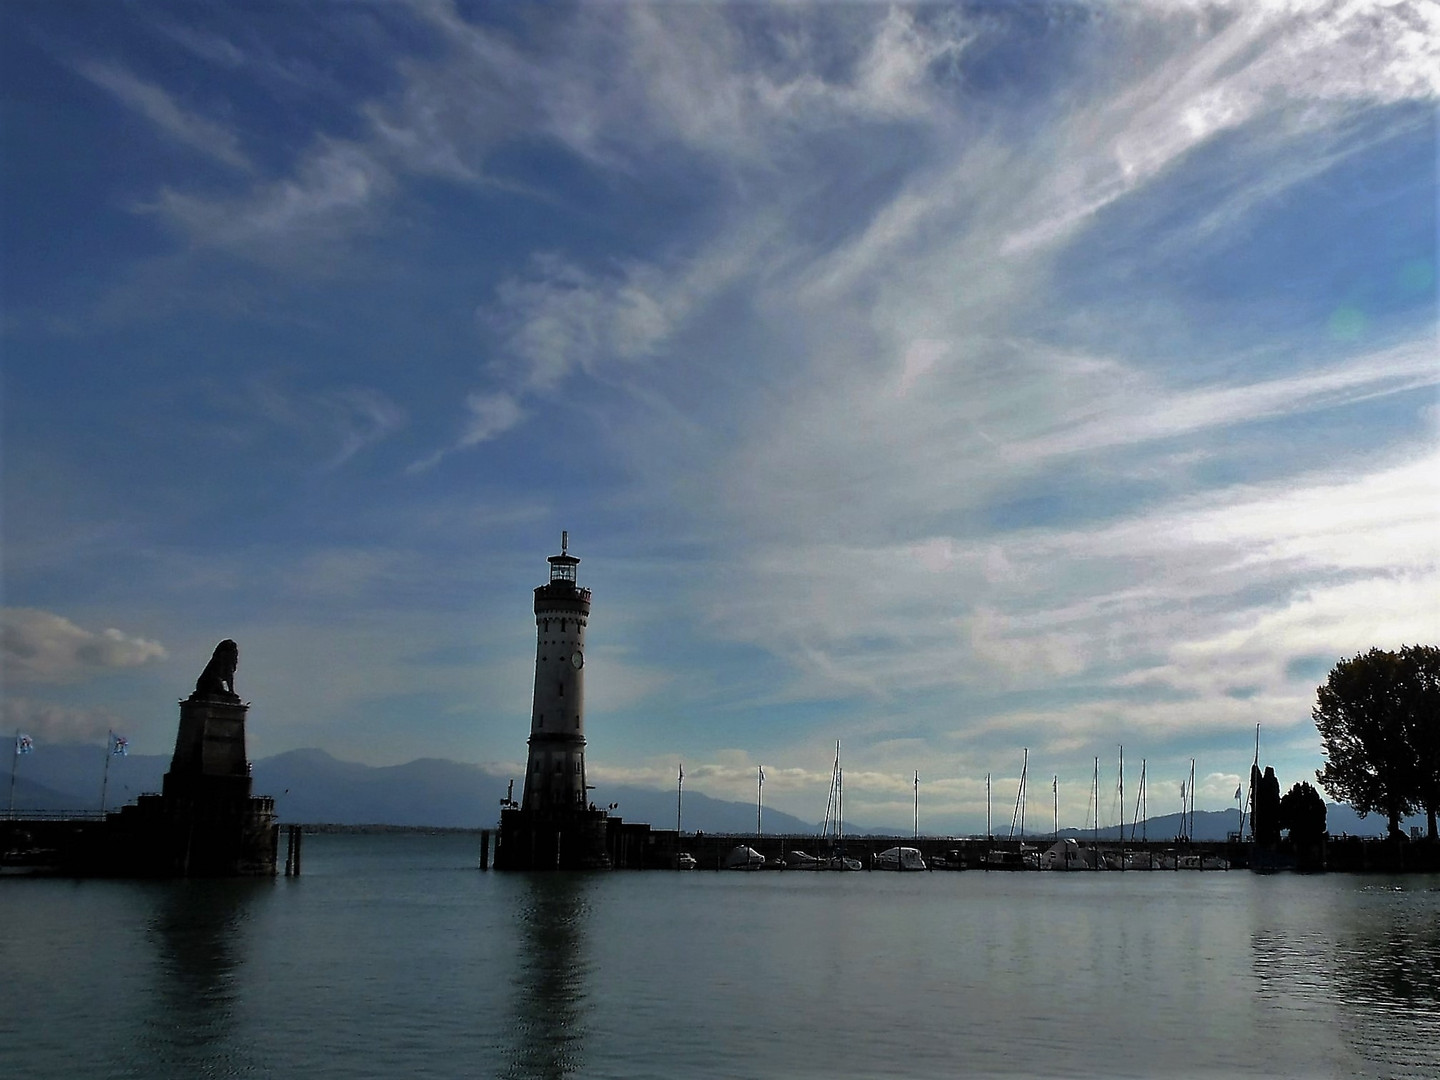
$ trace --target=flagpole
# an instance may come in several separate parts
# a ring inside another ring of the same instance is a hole
[[[107,734],[107,740],[105,754],[105,761],[102,782],[102,795],[100,809],[103,816],[105,810],[108,787],[108,774],[114,739],[114,733],[111,729]]]
[[[763,765],[757,767],[757,837],[763,836],[762,819],[762,795],[764,779]]]
[[[17,727],[12,746],[12,764],[9,791],[9,803],[7,813],[7,817],[13,818],[13,806],[15,783],[16,767],[18,763],[20,739],[20,732]]]
[[[677,844],[681,832],[682,812],[683,776],[683,761],[679,766],[679,771],[677,783]]]

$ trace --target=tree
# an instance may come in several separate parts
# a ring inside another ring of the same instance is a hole
[[[1400,654],[1375,649],[1340,662],[1331,670],[1325,684],[1317,688],[1317,702],[1312,711],[1327,760],[1325,768],[1315,775],[1328,794],[1351,805],[1362,817],[1374,811],[1387,815],[1390,836],[1400,836],[1400,819],[1421,805],[1423,767],[1410,740],[1425,728],[1427,721],[1410,716],[1424,697],[1413,684],[1414,660],[1403,661]]]
[[[1319,843],[1324,836],[1327,812],[1324,801],[1314,787],[1304,782],[1298,782],[1280,799],[1278,815],[1281,827],[1288,830],[1290,839],[1298,850],[1309,848]]]
[[[1416,773],[1415,801],[1426,810],[1428,839],[1437,840],[1437,814],[1440,810],[1440,647],[1415,645],[1402,648],[1399,655],[1405,704],[1406,743],[1415,757]]]

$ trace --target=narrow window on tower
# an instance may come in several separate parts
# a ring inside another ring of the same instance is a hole
[[[543,714],[539,714],[538,721],[538,727],[543,729],[544,725],[544,718]]]
[[[564,697],[564,686],[563,682],[559,682],[561,683],[557,683],[557,692],[559,697]]]

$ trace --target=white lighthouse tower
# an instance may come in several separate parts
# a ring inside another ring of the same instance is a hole
[[[522,800],[518,805],[509,802],[502,811],[500,834],[494,863],[497,869],[583,869],[609,867],[609,821],[606,812],[589,808],[585,766],[584,704],[585,638],[591,607],[591,590],[578,587],[575,571],[580,560],[568,552],[568,532],[563,532],[560,554],[549,557],[549,581],[533,590],[536,631],[535,677],[526,771]]]
[[[590,611],[590,590],[577,587],[576,572],[579,559],[568,553],[568,532],[562,532],[561,554],[549,557],[549,583],[534,590],[537,645],[529,753],[522,806],[526,811],[543,812],[583,809],[586,803],[584,716],[585,633]]]

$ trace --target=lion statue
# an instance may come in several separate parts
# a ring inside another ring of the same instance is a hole
[[[192,697],[198,698],[205,697],[238,698],[234,690],[234,677],[238,662],[238,647],[235,641],[226,638],[218,644],[211,658],[197,680]]]

